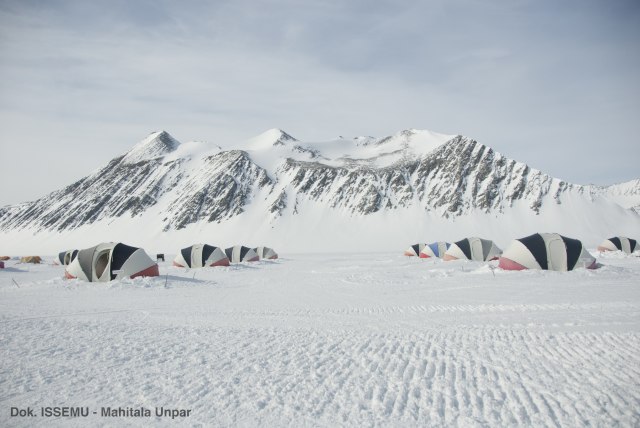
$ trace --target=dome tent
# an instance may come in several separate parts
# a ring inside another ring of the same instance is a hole
[[[418,243],[411,246],[406,250],[405,249],[404,255],[407,256],[419,256],[420,252],[423,250],[426,245],[427,244],[422,243]]]
[[[423,249],[420,251],[419,256],[421,258],[429,258],[433,257],[438,258],[443,258],[445,253],[449,248],[451,244],[446,242],[436,242],[429,244],[425,245]]]
[[[78,250],[68,250],[59,253],[56,259],[56,261],[58,264],[66,266],[70,264],[76,257],[78,253]]]
[[[604,241],[598,246],[597,250],[601,252],[608,251],[614,251],[619,250],[624,252],[628,254],[632,253],[639,248],[636,240],[624,237],[619,236],[617,237],[609,238]]]
[[[109,242],[100,244],[91,248],[80,250],[76,257],[66,269],[65,276],[70,279],[77,278],[92,282],[106,282],[127,277],[134,278],[140,276],[159,276],[158,265],[149,257],[143,249],[133,247],[120,243]]]
[[[569,271],[579,267],[592,268],[596,267],[595,259],[584,247],[581,241],[565,237],[556,233],[538,233],[513,241],[500,258],[499,267],[506,270],[537,269],[559,271]]]
[[[238,245],[238,246],[231,247],[226,249],[225,252],[231,263],[247,262],[251,262],[258,261],[259,257],[257,253],[252,249],[248,247]]]
[[[205,244],[194,244],[194,245],[181,249],[173,262],[173,266],[195,268],[202,267],[225,266],[229,266],[229,259],[221,248]]]
[[[497,259],[502,252],[495,244],[493,241],[475,237],[471,237],[456,242],[450,245],[449,249],[444,253],[443,260],[447,261],[459,259],[464,259],[476,261],[487,261]]]
[[[266,247],[258,247],[253,249],[261,260],[264,259],[271,260],[278,259],[278,254],[272,248]]]

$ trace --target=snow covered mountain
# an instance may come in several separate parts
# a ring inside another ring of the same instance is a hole
[[[603,196],[617,203],[626,208],[630,208],[639,213],[640,213],[640,179],[635,179],[630,181],[609,186],[591,186],[591,190],[593,194]]]
[[[322,251],[328,250],[385,249],[422,240],[456,240],[468,235],[486,236],[506,245],[506,241],[532,231],[555,231],[584,239],[594,245],[609,234],[640,235],[640,180],[607,187],[576,185],[557,179],[504,156],[469,138],[411,129],[384,138],[362,137],[303,143],[282,130],[273,129],[229,149],[202,142],[180,143],[166,132],[156,132],[87,177],[35,201],[0,208],[0,249],[43,247],[57,252],[58,248],[91,245],[98,240],[119,240],[169,251],[197,241],[225,245],[243,242],[253,246],[262,243],[289,250]]]

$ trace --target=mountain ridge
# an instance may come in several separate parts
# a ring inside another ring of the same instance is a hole
[[[39,235],[64,234],[71,241],[75,231],[89,227],[108,230],[107,225],[129,221],[139,225],[140,240],[151,242],[161,234],[184,236],[183,230],[217,230],[225,237],[241,227],[246,236],[258,236],[288,244],[275,234],[296,223],[308,240],[315,238],[304,226],[306,220],[328,237],[337,234],[328,225],[344,228],[359,221],[368,224],[377,219],[371,230],[359,232],[368,237],[382,226],[398,231],[397,236],[410,236],[411,224],[383,226],[385,218],[401,213],[400,217],[429,219],[435,229],[446,229],[465,218],[519,216],[533,225],[539,221],[534,218],[554,211],[553,206],[558,205],[572,218],[588,212],[580,223],[593,224],[600,217],[607,219],[601,233],[615,225],[629,223],[629,233],[640,231],[640,179],[612,187],[574,184],[550,176],[521,162],[510,159],[489,147],[467,137],[446,135],[412,128],[383,138],[363,137],[316,142],[302,142],[284,131],[274,128],[233,148],[224,149],[214,144],[191,142],[181,143],[165,131],[152,133],[126,153],[112,159],[103,167],[70,185],[30,202],[0,207],[0,233],[13,236],[28,233]],[[573,227],[561,218],[548,224],[555,230]],[[509,232],[514,235],[527,228],[516,224]]]

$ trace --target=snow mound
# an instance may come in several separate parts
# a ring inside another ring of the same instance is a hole
[[[289,145],[290,143],[298,141],[298,140],[279,128],[272,128],[255,137],[248,140],[245,147],[250,150],[265,150],[273,147]]]

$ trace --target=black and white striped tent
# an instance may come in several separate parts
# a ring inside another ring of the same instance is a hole
[[[406,250],[404,251],[404,255],[407,256],[419,256],[421,251],[423,250],[426,245],[425,243],[419,243],[411,246]]]
[[[68,265],[75,259],[78,253],[78,250],[68,250],[59,253],[57,258],[57,262],[61,265],[67,266]]]
[[[607,239],[598,246],[597,250],[602,252],[607,251],[614,251],[619,250],[624,252],[630,254],[639,249],[639,247],[636,240],[624,237],[617,236]]]
[[[278,258],[278,254],[272,248],[266,247],[256,247],[258,248],[254,248],[254,250],[260,259],[271,260],[279,259]]]
[[[104,282],[127,277],[134,278],[140,276],[159,276],[158,264],[149,257],[143,249],[129,246],[121,243],[109,242],[78,251],[76,258],[66,267],[65,276],[70,279],[77,278],[92,282]]]
[[[231,263],[250,262],[259,261],[259,257],[255,250],[248,247],[238,245],[238,246],[231,247],[226,249],[225,252],[228,258]]]
[[[419,256],[421,258],[443,258],[445,253],[449,248],[451,244],[447,242],[436,242],[425,245],[424,248],[420,251]]]
[[[559,271],[568,271],[578,268],[596,268],[595,258],[586,250],[580,240],[568,238],[555,233],[536,233],[513,241],[500,258],[499,266],[506,270],[537,269]]]
[[[475,237],[471,237],[453,243],[444,254],[443,260],[447,261],[460,259],[464,260],[483,261],[487,261],[497,259],[502,252],[495,244],[493,241]]]
[[[229,266],[229,259],[221,248],[205,244],[194,244],[194,245],[181,249],[173,262],[173,266],[195,268],[204,267],[225,266]]]

